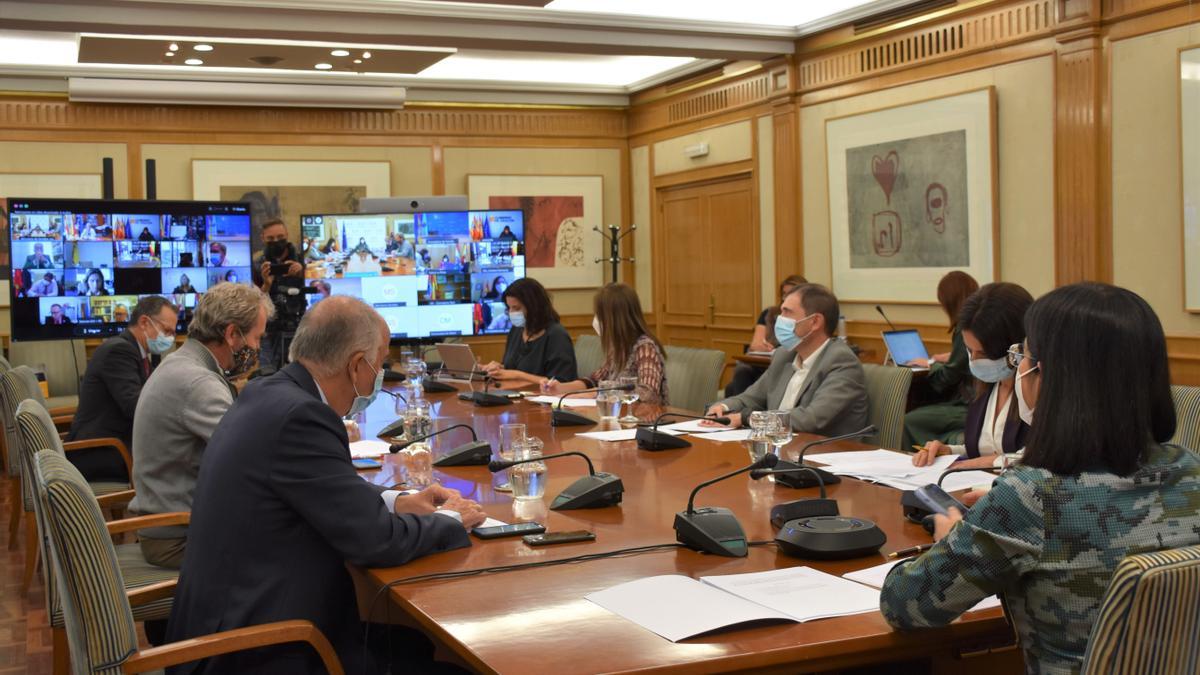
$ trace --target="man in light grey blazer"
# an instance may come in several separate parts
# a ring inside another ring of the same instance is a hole
[[[766,372],[749,388],[741,394],[715,403],[708,410],[708,414],[729,416],[732,426],[742,426],[752,411],[789,409],[793,429],[798,432],[832,436],[853,432],[866,426],[868,407],[864,371],[857,357],[843,341],[832,338],[839,315],[838,300],[827,288],[815,284],[806,284],[796,288],[784,298],[775,330],[780,343]]]

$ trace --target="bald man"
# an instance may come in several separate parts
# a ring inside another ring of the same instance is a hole
[[[486,518],[479,505],[438,484],[412,495],[381,489],[361,479],[352,464],[343,417],[366,407],[378,392],[382,364],[388,352],[389,329],[382,317],[360,299],[336,295],[313,307],[300,323],[290,350],[291,363],[274,376],[251,382],[226,414],[209,442],[194,497],[188,543],[167,636],[172,642],[224,630],[289,619],[312,620],[331,642],[348,674],[379,672],[382,664],[364,659],[363,631],[346,562],[363,567],[394,567],[428,554],[471,545],[466,532]],[[183,673],[320,673],[325,671],[310,646],[289,644],[209,659],[171,670]],[[418,657],[408,650],[401,672],[422,672],[423,666],[411,659],[432,660],[432,647]]]

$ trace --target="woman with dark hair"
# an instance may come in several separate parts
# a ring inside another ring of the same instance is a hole
[[[106,281],[102,271],[98,268],[90,268],[84,279],[83,286],[78,295],[89,296],[107,296],[109,294],[105,286]]]
[[[532,278],[522,278],[505,287],[502,294],[512,327],[508,334],[502,362],[492,362],[483,366],[484,371],[494,379],[518,386],[530,384],[539,385],[549,379],[568,381],[576,379],[577,371],[574,349],[570,336],[562,325],[547,292],[541,284]],[[503,277],[497,277],[497,283],[503,282]]]
[[[1017,466],[1005,472],[965,515],[952,508],[949,516],[935,516],[934,548],[893,568],[882,587],[881,611],[892,627],[905,628],[946,625],[987,596],[1002,592],[1023,648],[1027,672],[1078,673],[1097,614],[1117,563],[1128,555],[1200,544],[1200,458],[1189,449],[1166,444],[1177,426],[1171,394],[1165,336],[1157,316],[1142,298],[1127,290],[1103,284],[1083,283],[1058,288],[1035,302],[1025,316],[1026,342],[1009,349],[1009,366],[1017,370],[1015,385],[1020,417],[1031,427],[1024,456]]]
[[[985,285],[964,302],[958,318],[958,328],[968,352],[970,371],[977,382],[975,396],[967,410],[963,443],[950,445],[938,440],[931,440],[912,458],[915,466],[931,465],[937,456],[953,453],[963,458],[955,464],[955,468],[1005,467],[1022,450],[1029,427],[1020,420],[1014,392],[1015,370],[1007,365],[1007,347],[1025,340],[1024,317],[1034,298],[1022,287],[1011,283],[1000,282]]]
[[[967,403],[973,398],[971,374],[969,368],[967,351],[958,323],[959,314],[964,302],[979,289],[979,285],[970,275],[960,271],[953,271],[946,274],[939,282],[937,289],[937,300],[949,319],[949,331],[952,335],[951,352],[932,355],[930,359],[917,359],[905,365],[929,368],[928,376],[913,386],[919,385],[917,400],[932,403],[915,409],[904,415],[904,447],[936,440],[948,443],[957,438],[964,428]]]
[[[593,328],[600,337],[605,357],[601,366],[587,377],[571,381],[548,380],[542,383],[542,393],[553,395],[595,387],[598,382],[626,376],[636,377],[639,400],[655,405],[666,405],[668,401],[668,389],[665,371],[665,356],[661,345],[648,328],[635,290],[625,284],[608,283],[595,294]]]
[[[780,313],[780,305],[785,297],[795,288],[808,283],[804,276],[792,274],[782,280],[779,286],[779,302],[763,309],[757,320],[749,346],[750,352],[771,352],[780,345],[774,334],[774,324]],[[766,368],[739,362],[725,390],[725,398],[736,396],[745,391],[765,372]]]
[[[482,296],[482,300],[500,300],[505,294],[508,286],[507,281],[503,275],[498,275],[492,281],[490,290]]]

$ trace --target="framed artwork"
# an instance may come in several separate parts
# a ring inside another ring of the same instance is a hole
[[[545,286],[553,289],[595,288],[603,284],[605,266],[594,261],[605,256],[602,237],[592,229],[601,226],[603,219],[603,182],[601,176],[471,175],[467,177],[470,209],[498,210],[503,209],[524,211],[526,262],[526,274],[535,278]]]
[[[1195,117],[1200,114],[1200,47],[1180,50],[1180,143],[1182,182],[1182,216],[1184,287],[1184,304],[1187,312],[1200,313],[1200,118]]]
[[[0,227],[7,229],[7,199],[13,197],[46,198],[69,198],[98,199],[102,197],[102,177],[100,173],[57,174],[8,173],[0,175]],[[11,255],[7,236],[0,236],[0,306],[9,306],[9,281],[11,274]]]
[[[933,304],[937,282],[950,270],[964,270],[982,284],[993,281],[998,265],[994,88],[990,87],[971,92],[827,120],[826,133],[833,292],[843,301]]]
[[[256,251],[261,249],[261,227],[263,222],[275,218],[282,218],[289,229],[289,240],[297,245],[300,241],[300,215],[306,213],[356,213],[361,197],[390,197],[390,163],[383,161],[193,160],[193,198],[199,200],[245,201],[251,204],[251,247]]]

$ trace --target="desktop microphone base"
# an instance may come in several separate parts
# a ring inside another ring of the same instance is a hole
[[[691,443],[681,437],[668,434],[649,427],[639,427],[636,432],[637,447],[643,450],[658,451],[691,447]]]
[[[798,489],[816,487],[820,484],[812,474],[807,472],[797,472],[788,474],[775,474],[774,477],[777,484]],[[799,464],[781,460],[774,468],[776,472],[804,467],[816,472],[825,486],[840,483],[841,478],[824,470],[805,464]]]
[[[551,510],[566,510],[607,507],[616,505],[621,502],[623,496],[624,488],[620,478],[612,474],[598,472],[596,474],[583,477],[570,485],[555,497],[550,507]]]
[[[445,393],[457,391],[457,388],[449,384],[426,378],[421,383],[422,388],[425,393]]]
[[[886,535],[871,520],[842,516],[817,516],[787,521],[774,538],[780,551],[789,556],[806,559],[833,560],[861,557],[875,553],[887,540]]]
[[[770,513],[770,523],[776,528],[781,528],[789,521],[805,518],[821,516],[836,516],[840,514],[836,500],[825,498],[795,500],[778,504],[772,507]]]
[[[684,511],[676,514],[674,525],[677,541],[692,549],[726,557],[746,557],[748,553],[746,536],[739,522],[730,509],[719,507],[703,507],[690,512]]]
[[[465,392],[458,395],[460,399],[473,402],[475,406],[484,407],[493,407],[507,405],[511,405],[512,401],[508,397],[482,392],[473,392],[467,393]]]
[[[433,462],[433,466],[441,467],[460,466],[487,465],[492,455],[492,447],[489,441],[477,440],[457,447],[439,459]]]
[[[595,425],[598,421],[588,417],[563,409],[553,409],[551,423],[553,427],[568,426],[586,426]]]

